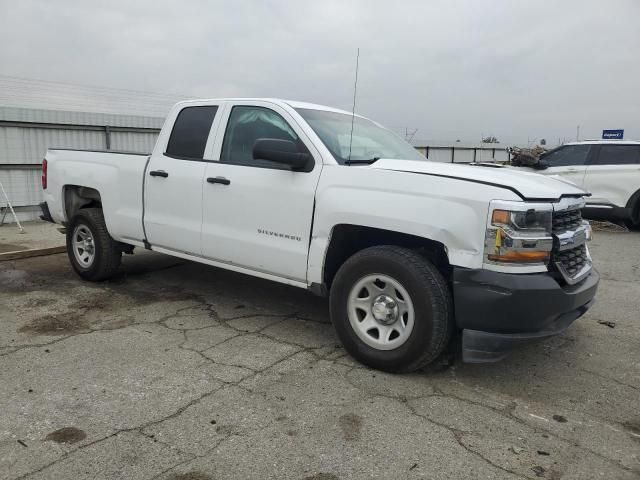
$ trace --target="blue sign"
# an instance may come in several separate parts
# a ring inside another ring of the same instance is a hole
[[[603,130],[602,135],[602,139],[623,139],[624,131],[623,129],[614,129],[612,130]]]

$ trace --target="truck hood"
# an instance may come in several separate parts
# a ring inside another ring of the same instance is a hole
[[[450,178],[489,185],[509,190],[515,193],[524,200],[533,201],[556,201],[565,196],[572,197],[589,196],[590,194],[572,184],[539,174],[504,168],[497,165],[488,166],[480,165],[467,165],[443,163],[428,161],[385,159],[380,159],[369,167],[384,170],[398,171]]]

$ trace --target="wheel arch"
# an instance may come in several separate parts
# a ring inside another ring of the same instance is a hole
[[[632,220],[639,222],[640,220],[640,188],[634,193],[633,193],[627,202],[626,206],[631,212]]]
[[[87,208],[102,208],[102,198],[99,191],[93,188],[79,185],[65,185],[63,188],[63,196],[64,214],[67,222],[69,222],[77,213],[80,209]]]
[[[440,242],[427,238],[396,231],[372,227],[350,224],[337,224],[332,228],[329,242],[325,255],[322,272],[323,290],[329,290],[338,270],[343,263],[354,254],[369,247],[383,245],[393,245],[413,249],[426,258],[438,269],[445,279],[449,279],[451,275],[451,267],[445,245]]]

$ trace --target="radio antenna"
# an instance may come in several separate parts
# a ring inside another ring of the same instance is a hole
[[[351,128],[348,159],[349,163],[351,159],[352,145],[353,131],[354,127],[355,111],[356,103],[357,83],[358,79],[359,57],[359,48],[357,49],[356,64],[355,77],[353,97],[352,117]]]

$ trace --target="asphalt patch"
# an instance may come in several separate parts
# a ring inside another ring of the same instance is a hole
[[[148,305],[160,302],[169,301],[183,301],[190,300],[198,302],[202,302],[202,297],[192,293],[183,291],[184,289],[177,287],[167,287],[160,284],[161,279],[150,279],[146,282],[136,279],[129,280],[123,278],[108,281],[104,283],[109,286],[110,290],[125,299],[136,305]]]
[[[343,415],[339,418],[339,424],[342,430],[344,439],[348,441],[355,441],[359,439],[361,435],[362,423],[362,417],[355,414],[350,413]]]
[[[626,422],[622,424],[625,429],[632,434],[634,438],[638,441],[640,441],[640,421],[629,421],[631,422]]]
[[[24,307],[31,308],[36,308],[48,306],[53,305],[57,302],[57,300],[52,298],[38,298],[36,299],[31,299],[24,303]]]
[[[544,477],[545,475],[546,470],[544,467],[540,466],[533,466],[531,470],[535,473],[536,477]]]
[[[85,314],[79,313],[74,314],[65,314],[47,315],[33,320],[29,323],[18,329],[18,333],[27,333],[37,335],[57,336],[64,335],[76,334],[81,332],[90,330],[88,322],[83,318]]]
[[[12,269],[5,269],[0,271],[0,286],[3,290],[12,292],[15,291],[22,291],[29,283],[29,276],[27,272],[22,270]]]
[[[329,473],[320,473],[310,476],[304,478],[304,480],[339,480],[339,477],[333,474]]]
[[[195,471],[191,471],[193,472],[181,473],[182,474],[175,473],[168,477],[168,480],[213,480],[213,477],[201,472]]]
[[[74,427],[65,427],[52,432],[45,437],[45,441],[52,441],[56,443],[72,444],[76,443],[85,439],[87,435],[84,431]]]

